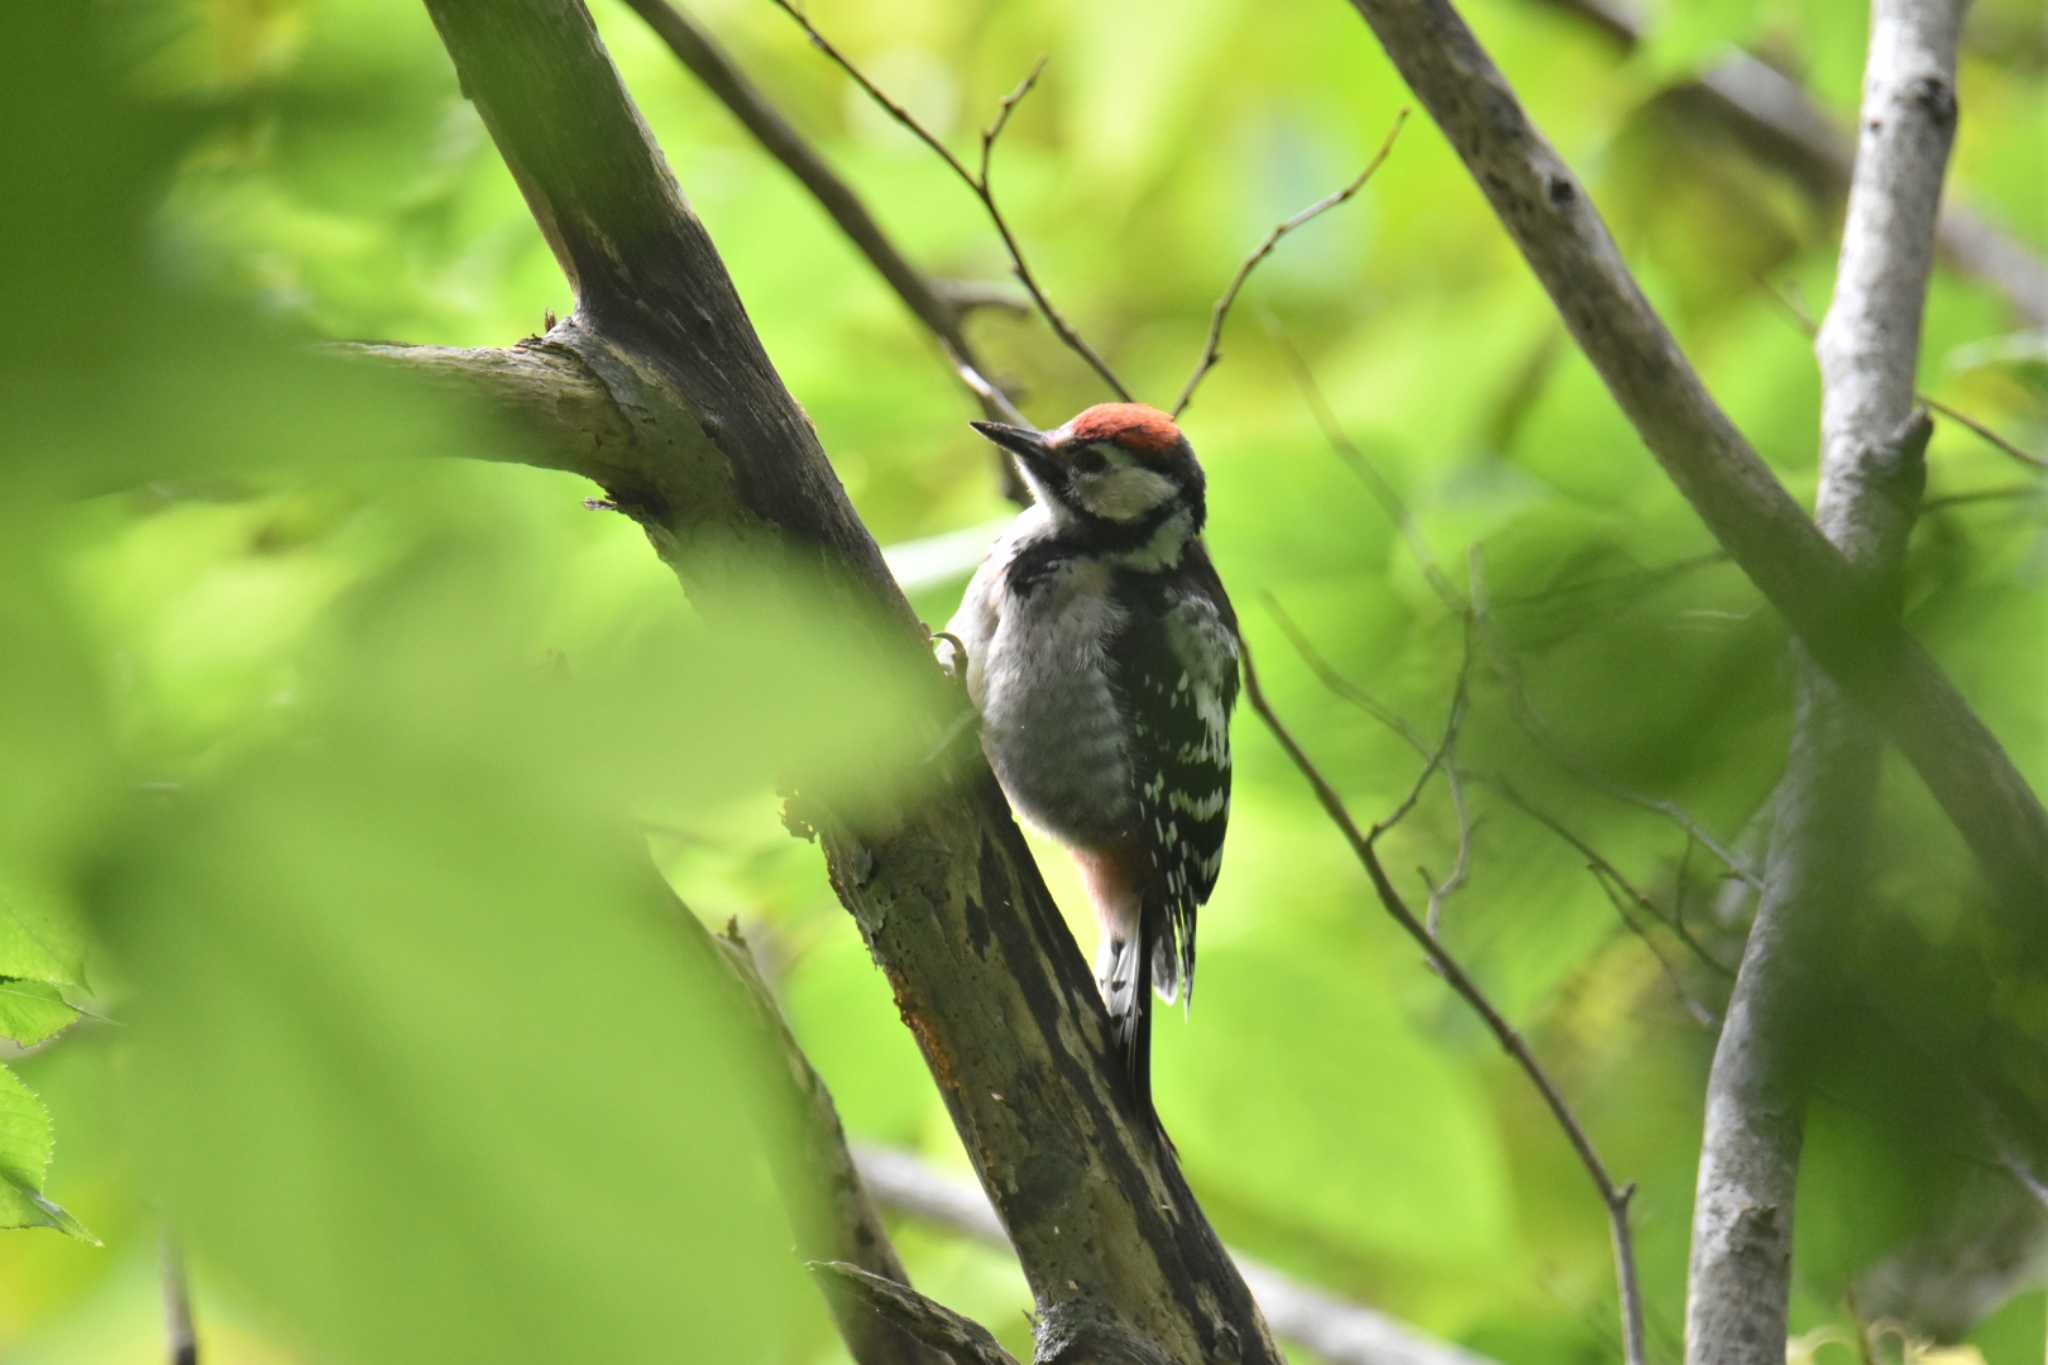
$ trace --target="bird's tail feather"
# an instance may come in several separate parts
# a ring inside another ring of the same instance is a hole
[[[1146,921],[1134,938],[1107,940],[1098,964],[1098,977],[1112,1026],[1112,1035],[1122,1059],[1138,1113],[1155,1128],[1163,1132],[1152,1098],[1150,1057],[1157,940],[1160,936],[1154,926]]]

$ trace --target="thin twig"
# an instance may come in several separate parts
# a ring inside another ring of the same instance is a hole
[[[1443,573],[1422,538],[1401,495],[1373,461],[1348,437],[1307,361],[1287,333],[1275,324],[1268,325],[1333,453],[1349,467],[1380,503],[1382,510],[1404,540],[1431,589],[1448,610],[1460,614],[1466,609],[1462,600]]]
[[[2048,470],[2048,459],[2027,452],[1981,422],[1950,405],[1935,399],[1921,391],[1916,396],[1920,404],[1958,423],[2006,455],[2034,469]]]
[[[794,175],[935,339],[963,380],[984,368],[964,332],[963,316],[975,306],[1020,307],[1018,302],[971,283],[933,279],[914,266],[867,209],[862,200],[699,24],[667,0],[626,0],[690,72],[723,104],[769,154]],[[989,418],[1017,424],[1024,419],[993,384],[967,382]],[[1016,482],[1007,457],[998,460],[1010,483]]]
[[[1441,766],[1458,827],[1457,851],[1451,873],[1440,883],[1424,868],[1418,869],[1430,892],[1425,921],[1432,935],[1438,931],[1442,905],[1468,881],[1471,841],[1475,822],[1470,815],[1465,794],[1466,771],[1455,761],[1456,728],[1468,708],[1471,637],[1468,630],[1457,690],[1443,742],[1433,750],[1405,719],[1339,674],[1309,641],[1305,634],[1270,593],[1265,593],[1265,602],[1290,644],[1327,690],[1387,727],[1424,758],[1426,766],[1408,804],[1412,804],[1430,773]]]
[[[1483,779],[1531,820],[1545,828],[1578,853],[1595,875],[1619,888],[1638,909],[1672,930],[1699,959],[1719,975],[1732,978],[1735,971],[1721,963],[1691,935],[1680,920],[1666,914],[1616,866],[1552,814],[1530,800],[1506,778],[1490,774]],[[1688,830],[1688,839],[1697,838]]]
[[[1922,503],[1921,510],[1923,514],[1951,507],[2003,501],[2031,501],[2048,499],[2048,489],[2039,484],[2027,484],[1975,490],[1931,498]]]
[[[1479,1016],[1501,1046],[1528,1077],[1559,1124],[1595,1186],[1608,1213],[1616,1263],[1627,1359],[1633,1365],[1644,1362],[1643,1314],[1628,1212],[1635,1186],[1617,1186],[1573,1110],[1524,1041],[1462,967],[1406,905],[1383,868],[1372,837],[1360,831],[1337,792],[1275,714],[1260,685],[1248,646],[1242,656],[1248,700],[1309,784],[1363,866],[1384,909],[1419,946],[1446,981]]]
[[[1519,727],[1552,762],[1583,783],[1613,799],[1662,816],[1709,851],[1743,881],[1760,888],[1760,875],[1676,801],[1653,796],[1616,782],[1576,759],[1556,737],[1529,697],[1517,662],[1509,649],[1494,642],[1485,610],[1475,610],[1475,619],[1482,640],[1495,645],[1488,652],[1505,687],[1512,713]]]
[[[1418,802],[1430,779],[1438,771],[1449,771],[1454,765],[1453,752],[1468,705],[1469,685],[1472,658],[1470,616],[1466,620],[1465,644],[1445,725],[1439,742],[1427,756],[1423,767],[1406,795],[1389,814],[1374,824],[1367,838],[1375,841],[1405,818]]]
[[[935,134],[876,84],[815,27],[789,0],[770,0],[802,28],[812,43],[893,119],[934,152],[982,204],[1010,256],[1012,268],[1049,326],[1066,346],[1087,363],[1120,399],[1131,402],[1132,395],[1103,359],[1065,320],[1038,282],[994,196],[990,175],[990,162],[995,141],[1006,126],[1016,106],[1032,89],[1047,60],[1042,57],[1025,79],[1001,101],[995,120],[981,135],[980,172],[971,171]]]
[[[1297,653],[1329,691],[1353,705],[1392,731],[1426,761],[1431,757],[1431,747],[1407,720],[1338,673],[1315,649],[1299,626],[1269,591],[1262,595],[1265,604]]]
[[[1632,592],[1639,587],[1645,592],[1700,570],[1728,563],[1731,558],[1725,550],[1711,550],[1663,565],[1574,580],[1544,589],[1497,597],[1496,605],[1516,610],[1546,604],[1557,600],[1612,590]]]
[[[1718,1027],[1719,1017],[1691,994],[1677,970],[1655,939],[1629,911],[1630,892],[1609,879],[1598,864],[1588,862],[1586,867],[1602,890],[1624,926],[1641,942],[1654,959],[1681,1003],[1699,1026],[1710,1030]]]
[[[2028,452],[1977,419],[1916,389],[1914,396],[1916,402],[1958,423],[1987,443],[2018,462],[2038,470],[2048,470],[2048,459]],[[1757,281],[1811,341],[1818,335],[1819,325],[1798,301],[1766,276],[1758,275]]]
[[[1191,402],[1200,383],[1220,359],[1220,340],[1230,308],[1255,268],[1293,231],[1355,196],[1387,158],[1411,111],[1405,107],[1399,110],[1378,151],[1354,180],[1279,223],[1243,262],[1214,306],[1204,350],[1173,408],[1172,415],[1177,419]]]
[[[1471,841],[1477,823],[1468,813],[1464,792],[1462,770],[1454,763],[1446,771],[1447,788],[1451,798],[1458,827],[1458,841],[1452,871],[1442,882],[1434,883],[1426,870],[1422,870],[1423,880],[1430,890],[1425,913],[1426,926],[1433,935],[1439,932],[1443,904],[1466,885],[1469,878]]]

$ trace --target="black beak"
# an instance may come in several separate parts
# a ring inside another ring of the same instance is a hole
[[[1027,428],[986,421],[974,421],[969,424],[986,438],[1023,459],[1034,470],[1044,471],[1052,460],[1051,451],[1042,433]]]

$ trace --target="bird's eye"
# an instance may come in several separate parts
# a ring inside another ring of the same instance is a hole
[[[1078,473],[1084,475],[1094,475],[1103,472],[1108,464],[1108,458],[1095,446],[1086,446],[1074,454],[1071,460],[1072,468]]]

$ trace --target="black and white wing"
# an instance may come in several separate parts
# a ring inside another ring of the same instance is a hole
[[[1150,951],[1152,984],[1168,1001],[1193,984],[1196,909],[1210,897],[1220,870],[1231,788],[1229,721],[1238,690],[1238,635],[1234,611],[1198,541],[1189,548],[1177,573],[1146,575],[1145,601],[1115,642],[1112,662],[1120,693],[1129,711],[1137,835],[1151,862],[1143,909],[1143,933]]]

